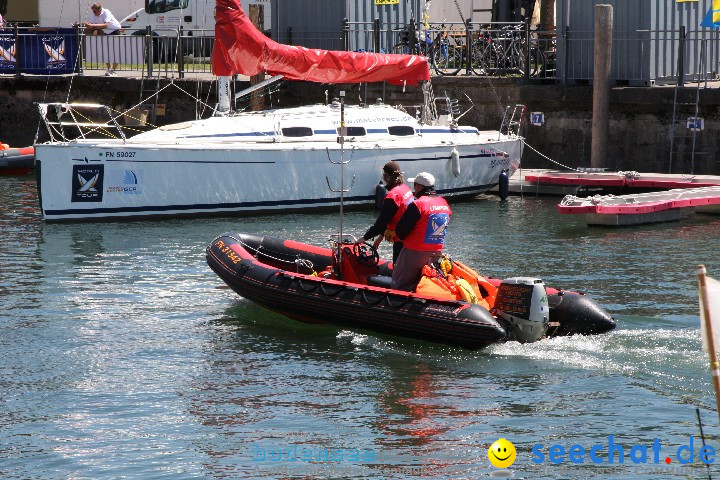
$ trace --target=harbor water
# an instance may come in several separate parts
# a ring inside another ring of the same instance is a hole
[[[557,214],[557,198],[481,196],[455,205],[445,251],[492,277],[533,276],[554,287],[586,291],[617,318],[617,330],[600,336],[555,338],[532,344],[506,343],[475,352],[362,331],[299,323],[250,303],[225,287],[205,262],[204,249],[216,235],[230,230],[268,234],[323,245],[338,226],[338,214],[290,214],[236,218],[64,224],[43,223],[33,177],[0,177],[0,479],[41,479],[432,478],[472,479],[513,474],[513,478],[708,478],[696,408],[703,420],[705,443],[717,451],[709,470],[719,476],[720,432],[707,356],[700,345],[696,264],[706,264],[709,275],[720,279],[720,217],[699,215],[679,222],[622,228],[587,227],[583,217]],[[508,468],[498,468],[488,461],[488,448],[502,437],[514,445],[518,456]],[[346,212],[344,231],[360,236],[374,220],[373,211]]]

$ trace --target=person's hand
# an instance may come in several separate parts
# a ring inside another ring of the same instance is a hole
[[[363,237],[361,237],[355,241],[355,244],[362,244],[368,241]]]
[[[377,249],[384,238],[383,234],[377,237],[377,238],[373,244],[373,248],[377,250]]]

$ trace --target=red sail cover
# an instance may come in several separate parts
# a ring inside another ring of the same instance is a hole
[[[309,81],[323,83],[353,83],[386,81],[393,84],[417,85],[418,81],[430,79],[427,59],[423,56],[348,52],[342,51],[331,51],[279,44],[265,36],[257,30],[240,6],[240,0],[216,0],[216,16],[215,41],[212,56],[213,73],[218,76],[227,76],[237,74],[252,76],[264,71],[272,75],[282,74],[287,79]]]

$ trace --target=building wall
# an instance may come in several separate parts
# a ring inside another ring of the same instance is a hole
[[[38,4],[37,0],[0,0],[0,12],[7,21],[14,22],[19,22],[37,24],[39,16],[38,15]]]
[[[273,35],[278,42],[305,46],[311,48],[319,48],[335,50],[343,49],[342,23],[344,18],[348,18],[350,25],[352,50],[372,50],[373,44],[371,31],[373,22],[377,18],[387,29],[382,32],[381,47],[387,52],[399,39],[398,33],[391,30],[405,28],[411,18],[419,19],[423,0],[401,0],[399,4],[389,5],[375,5],[374,0],[273,0],[272,4],[274,25],[278,27]]]
[[[272,0],[273,24],[273,39],[281,43],[306,46],[310,48],[321,48],[335,50],[342,49],[342,20],[346,15],[345,1],[333,0],[329,1],[307,0]]]
[[[558,18],[558,58],[568,60],[562,64],[568,80],[589,80],[593,78],[594,32],[594,12],[596,4],[610,4],[613,8],[613,41],[611,78],[616,81],[627,82],[631,84],[644,85],[673,82],[676,76],[680,27],[684,26],[689,35],[685,50],[687,71],[698,73],[701,43],[698,39],[709,38],[713,35],[710,29],[702,28],[699,24],[710,6],[712,0],[702,0],[686,2],[678,2],[674,0],[597,0],[587,1],[557,0],[556,7]],[[710,72],[717,69],[717,42],[711,42],[707,51],[707,67]],[[567,42],[562,34],[565,30],[568,34]]]
[[[431,23],[461,22],[460,12],[465,19],[472,19],[473,22],[488,23],[492,21],[492,14],[493,0],[458,0],[456,6],[456,2],[452,0],[446,1],[439,0],[430,1],[430,5],[428,12]]]
[[[43,27],[68,27],[75,23],[85,21],[90,10],[90,6],[97,1],[101,3],[103,7],[109,9],[119,21],[131,13],[139,9],[144,7],[144,0],[35,0],[31,3],[37,3],[39,25]]]

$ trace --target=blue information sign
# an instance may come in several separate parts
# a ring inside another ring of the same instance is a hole
[[[687,127],[689,130],[696,131],[702,131],[704,128],[704,119],[701,117],[689,117],[687,121]]]

